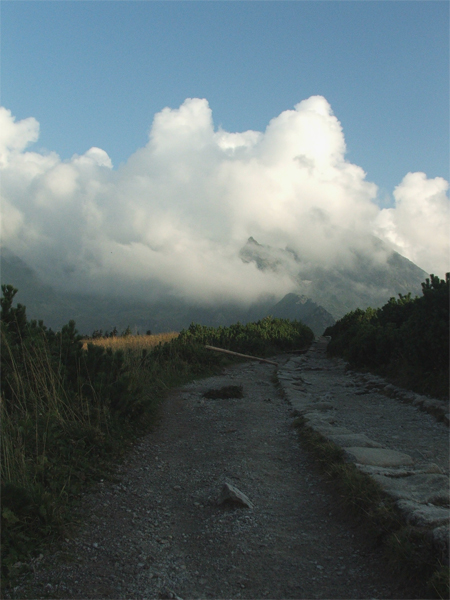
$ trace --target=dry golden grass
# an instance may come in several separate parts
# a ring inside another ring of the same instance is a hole
[[[83,347],[86,348],[88,343],[100,346],[106,349],[110,348],[114,351],[118,350],[131,351],[141,351],[145,349],[150,350],[159,344],[168,342],[180,335],[176,332],[169,332],[165,333],[150,335],[131,335],[122,337],[98,338],[91,340],[86,340]]]

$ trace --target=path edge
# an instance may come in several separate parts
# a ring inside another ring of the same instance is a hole
[[[401,511],[398,499],[381,486],[374,476],[364,470],[365,466],[358,463],[347,450],[323,431],[323,413],[314,411],[313,406],[298,401],[301,392],[289,385],[291,373],[295,370],[298,379],[300,370],[296,357],[290,357],[277,371],[275,378],[282,394],[292,408],[293,426],[298,429],[299,442],[317,461],[322,472],[338,487],[346,507],[355,515],[364,522],[375,539],[382,544],[389,562],[396,572],[420,585],[429,598],[450,598],[449,539],[450,509],[446,509],[448,516],[435,527],[416,523],[412,515],[412,506]],[[448,426],[448,415],[439,410],[437,415],[435,401],[385,383],[376,391],[410,404],[433,415]],[[305,358],[310,354],[325,351],[330,338],[320,337],[313,342]],[[317,407],[321,410],[327,407]]]

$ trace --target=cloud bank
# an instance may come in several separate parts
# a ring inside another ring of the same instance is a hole
[[[395,208],[383,209],[378,216],[375,228],[379,236],[392,245],[398,252],[411,260],[428,272],[442,275],[450,270],[450,254],[449,250],[450,230],[450,205],[447,193],[449,186],[448,182],[442,178],[428,179],[424,173],[418,172],[407,174],[399,185],[394,189]]]
[[[25,149],[39,138],[39,124],[32,118],[16,122],[10,111],[0,107],[0,167],[2,175],[1,243],[17,254],[49,283],[65,290],[130,294],[152,299],[168,292],[198,302],[236,301],[249,303],[268,293],[280,297],[294,288],[292,280],[287,274],[265,273],[239,259],[239,250],[251,235],[262,244],[294,249],[304,262],[330,266],[351,261],[351,248],[366,249],[366,240],[374,233],[426,270],[442,275],[449,267],[448,225],[449,217],[448,183],[440,178],[428,180],[423,173],[408,173],[394,192],[395,208],[380,210],[376,203],[377,186],[366,180],[364,170],[345,159],[346,145],[341,125],[323,96],[313,96],[271,120],[264,132],[251,131],[232,133],[214,127],[211,110],[206,99],[188,99],[177,109],[166,108],[155,115],[147,143],[114,171],[107,153],[97,147],[63,162],[56,153],[43,154]]]

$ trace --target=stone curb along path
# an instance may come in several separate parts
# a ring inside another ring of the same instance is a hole
[[[450,512],[448,462],[449,456],[448,421],[448,407],[446,403],[409,392],[386,383],[382,378],[369,374],[361,374],[346,370],[346,363],[340,359],[327,359],[326,350],[329,339],[321,336],[305,355],[292,357],[278,369],[278,379],[286,397],[298,415],[303,416],[308,427],[344,450],[347,459],[361,471],[371,476],[395,502],[405,519],[406,523],[428,529],[437,552],[448,560]]]

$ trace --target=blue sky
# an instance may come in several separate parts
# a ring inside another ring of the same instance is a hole
[[[311,95],[324,95],[342,125],[347,146],[347,159],[365,169],[368,180],[378,184],[380,204],[409,171],[424,171],[428,177],[448,177],[449,149],[449,3],[445,2],[337,2],[107,2],[1,1],[2,38],[1,103],[18,119],[34,116],[40,124],[40,137],[34,148],[56,151],[63,160],[97,146],[108,152],[115,168],[146,142],[154,115],[165,107],[178,108],[189,96],[208,99],[216,128],[222,126],[226,131],[265,130],[270,120]]]
[[[144,295],[171,292],[200,302],[227,299],[249,303],[265,293],[301,291],[293,264],[291,273],[265,275],[239,258],[240,250],[250,236],[269,247],[293,249],[305,264],[352,267],[355,249],[380,265],[394,249],[429,273],[443,274],[450,270],[449,131],[449,3],[428,1],[195,2],[179,1],[1,1],[2,57],[0,123],[0,169],[2,173],[1,243],[17,254],[49,283],[59,288],[99,291],[112,288]],[[388,244],[380,255],[372,244],[374,235]]]

